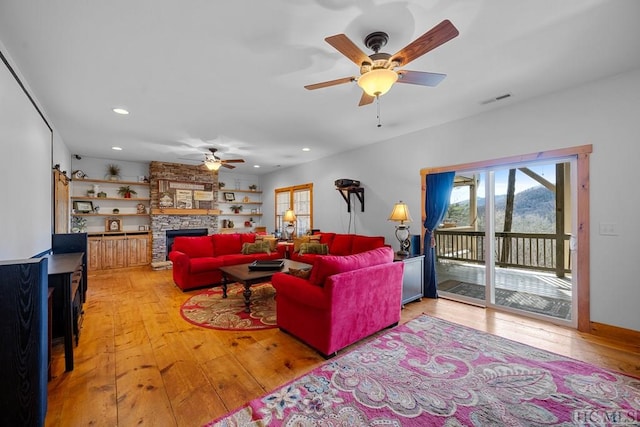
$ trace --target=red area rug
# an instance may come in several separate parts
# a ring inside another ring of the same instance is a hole
[[[348,353],[330,360],[307,374],[260,398],[254,400],[229,415],[211,422],[209,426],[295,426],[525,426],[583,426],[637,425],[640,421],[640,380],[469,328],[426,316],[421,317],[384,333]]]
[[[238,283],[229,286],[226,299],[222,299],[222,289],[218,287],[198,292],[181,305],[181,315],[187,321],[198,326],[213,329],[241,331],[276,328],[275,290],[270,283],[255,285],[251,286],[251,313],[244,313],[245,304],[243,294],[244,286]]]

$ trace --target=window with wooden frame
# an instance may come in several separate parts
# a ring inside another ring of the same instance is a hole
[[[286,225],[283,222],[283,216],[288,209],[293,209],[296,216],[295,235],[299,236],[308,233],[313,227],[313,183],[292,186],[275,189],[275,229],[282,231]]]

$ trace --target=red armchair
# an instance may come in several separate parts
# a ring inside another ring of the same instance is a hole
[[[404,263],[393,263],[393,250],[389,247],[382,248],[347,256],[323,256],[316,259],[309,280],[282,273],[273,274],[272,283],[276,290],[277,325],[280,329],[289,333],[317,350],[326,357],[376,332],[398,323],[400,319],[403,273]]]

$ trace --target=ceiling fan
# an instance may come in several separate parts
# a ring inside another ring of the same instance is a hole
[[[427,32],[393,55],[386,53],[379,53],[379,50],[387,44],[388,36],[385,32],[375,32],[365,36],[364,45],[375,52],[369,57],[344,34],[339,34],[325,38],[325,41],[360,67],[360,77],[347,77],[305,86],[308,91],[355,81],[364,90],[358,106],[370,104],[376,98],[386,93],[395,82],[429,86],[436,86],[447,76],[444,74],[404,70],[395,70],[395,68],[405,65],[439,46],[456,37],[459,33],[455,26],[448,20],[444,20]]]
[[[244,163],[244,159],[233,159],[223,160],[216,156],[217,148],[209,148],[210,154],[205,154],[205,158],[204,163],[206,167],[210,170],[216,171],[223,167],[234,170],[235,166],[229,163]]]

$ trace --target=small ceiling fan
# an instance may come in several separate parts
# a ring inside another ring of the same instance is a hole
[[[204,163],[206,167],[210,170],[216,171],[223,167],[234,170],[235,166],[229,163],[244,163],[244,159],[231,159],[223,160],[216,156],[217,148],[209,148],[210,154],[205,154],[205,158]]]
[[[446,74],[404,70],[395,70],[395,68],[405,65],[439,46],[456,37],[459,33],[455,26],[448,20],[444,20],[427,32],[393,55],[378,52],[388,41],[388,35],[383,32],[374,32],[365,37],[364,45],[375,52],[369,57],[344,34],[339,34],[325,38],[325,41],[360,67],[360,77],[352,76],[305,86],[308,91],[355,81],[364,90],[358,106],[370,104],[376,98],[386,93],[395,82],[427,86],[436,86],[445,78]]]

